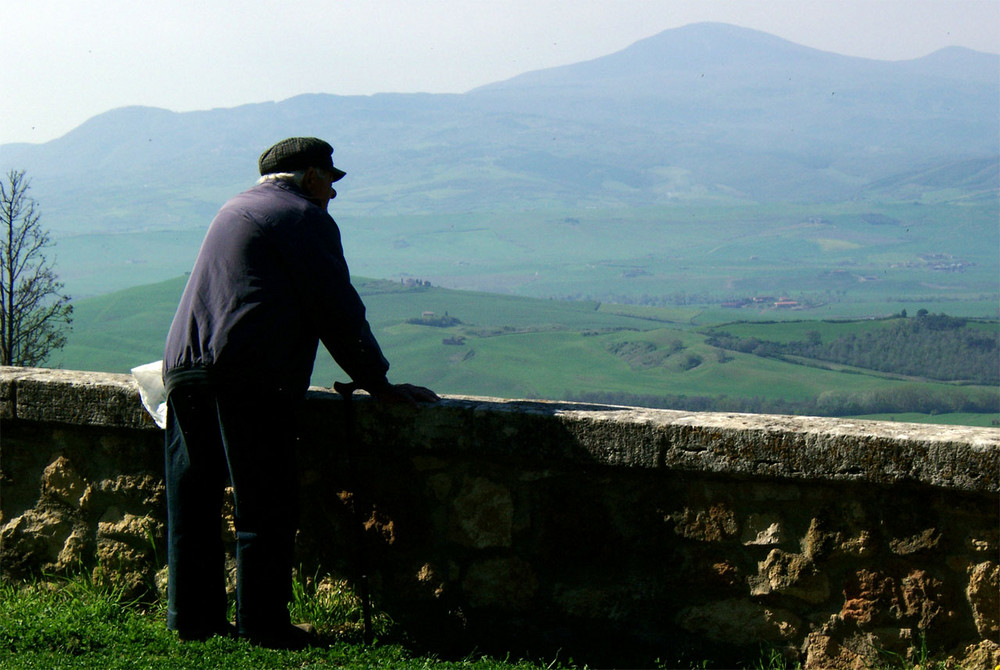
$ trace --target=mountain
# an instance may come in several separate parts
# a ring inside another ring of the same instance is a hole
[[[914,61],[892,63],[842,56],[814,50],[765,34],[720,24],[698,24],[658,34],[618,53],[591,61],[527,74],[471,92],[473,98],[484,99],[484,108],[560,119],[616,131],[597,134],[604,148],[593,142],[592,150],[604,153],[605,162],[649,173],[667,165],[690,171],[696,182],[724,186],[743,197],[761,200],[838,199],[855,195],[858,184],[943,161],[997,156],[1000,113],[1000,57],[961,49],[948,49]],[[609,140],[628,141],[624,149]]]
[[[337,210],[354,216],[532,209],[643,206],[689,200],[829,202],[862,197],[919,199],[926,190],[995,198],[1000,121],[1000,56],[951,47],[911,62],[882,62],[817,51],[761,32],[708,22],[666,31],[604,58],[525,74],[459,95],[385,94],[370,96],[303,95],[280,102],[185,113],[138,107],[116,109],[91,119],[63,137],[41,145],[0,145],[0,169],[27,169],[48,225],[59,234],[202,228],[223,200],[254,181],[257,154],[272,142],[290,135],[316,135],[330,139],[336,147],[335,162],[348,171]]]

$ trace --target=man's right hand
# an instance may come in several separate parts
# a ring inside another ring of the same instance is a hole
[[[430,389],[410,384],[390,384],[379,389],[369,392],[380,402],[395,405],[404,405],[416,407],[421,403],[439,402],[440,397]]]

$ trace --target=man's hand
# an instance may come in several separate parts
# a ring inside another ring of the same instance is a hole
[[[410,384],[390,384],[370,393],[380,402],[395,405],[407,405],[416,408],[420,402],[436,402],[441,399],[431,390],[427,388]]]

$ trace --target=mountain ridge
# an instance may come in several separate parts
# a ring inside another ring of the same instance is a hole
[[[699,76],[705,66],[717,67],[721,64],[713,61],[721,55],[726,59],[724,65],[732,65],[733,47],[740,46],[751,51],[750,56],[774,62],[793,54],[797,56],[825,53],[763,32],[738,27],[722,23],[704,22],[667,30],[638,41],[622,50],[590,60],[524,73],[503,81],[475,88],[471,93],[486,91],[507,85],[545,79],[557,74],[588,68],[597,68],[599,72],[621,74],[622,65],[633,68],[638,65],[641,69],[637,72],[633,70],[631,74],[649,72],[665,58],[680,58],[680,67],[675,66],[671,69],[683,69],[691,72],[693,76]],[[738,46],[724,42],[725,37],[738,37]],[[833,54],[841,59],[851,57]],[[770,45],[771,49],[763,49],[763,45]],[[748,55],[745,51],[739,54],[744,57]]]
[[[885,187],[896,177],[962,161],[993,159],[1000,143],[1000,57],[955,47],[909,61],[874,61],[816,50],[768,34],[726,24],[702,23],[664,31],[605,57],[520,75],[461,94],[300,95],[284,100],[181,113],[150,107],[123,107],[97,115],[51,143],[0,145],[0,167],[26,169],[33,184],[33,195],[45,204],[47,223],[60,232],[104,232],[201,226],[225,198],[253,182],[261,149],[289,134],[328,137],[336,147],[335,161],[349,173],[338,208],[350,214],[414,214],[561,207],[637,207],[701,198],[738,201],[832,201],[865,197],[867,184],[878,184],[878,198],[915,197],[912,185],[889,192]]]

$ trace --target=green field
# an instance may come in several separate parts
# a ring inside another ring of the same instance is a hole
[[[687,203],[647,208],[589,209],[537,208],[496,213],[472,211],[449,215],[373,216],[342,211],[336,200],[331,210],[340,225],[351,268],[358,275],[389,278],[415,277],[431,281],[436,286],[545,298],[553,297],[670,307],[719,305],[726,301],[764,296],[791,298],[808,308],[808,318],[863,317],[918,310],[998,318],[1000,215],[996,200],[970,204],[877,203],[861,200],[834,204],[752,204]],[[190,270],[211,215],[178,223],[177,230],[57,236],[55,253],[59,273],[72,297],[86,297],[169,279]],[[720,313],[704,322],[735,320]]]
[[[361,286],[373,326],[392,364],[391,379],[424,384],[444,393],[561,399],[693,409],[795,413],[903,414],[919,406],[924,418],[989,424],[997,410],[996,388],[909,377],[788,356],[781,359],[718,349],[705,341],[718,330],[780,343],[804,339],[813,330],[824,340],[881,329],[903,310],[986,319],[994,331],[1000,314],[1000,232],[996,199],[972,202],[852,202],[819,204],[688,201],[656,207],[589,209],[541,208],[439,215],[375,216],[333,203],[354,274],[393,279]],[[160,358],[164,336],[211,214],[200,221],[177,221],[178,230],[59,236],[55,253],[57,269],[76,305],[74,329],[66,346],[51,362],[65,367],[122,372]],[[344,376],[322,351],[312,381],[327,386]],[[426,312],[452,315],[462,323],[443,328],[407,322]],[[435,288],[405,288],[402,280],[429,280]],[[795,304],[785,310],[774,307],[781,298]]]
[[[702,325],[706,312],[697,306],[663,308],[578,301],[546,300],[427,287],[406,287],[397,282],[356,279],[377,336],[392,364],[390,380],[418,383],[447,394],[582,400],[681,408],[800,413],[843,406],[876,407],[889,402],[896,419],[919,420],[907,412],[906,400],[935,403],[933,411],[922,412],[926,420],[990,425],[999,413],[997,388],[911,378],[811,361],[787,361],[720,349],[705,342],[713,331]],[[64,350],[52,362],[67,368],[120,372],[162,357],[162,343],[186,279],[182,278],[78,301],[73,331]],[[765,339],[800,339],[806,331],[863,333],[887,322],[865,320],[836,322],[814,321],[726,324],[725,330],[739,329]],[[346,378],[321,348],[312,383],[325,386]],[[445,327],[424,324],[424,313],[457,318],[461,322]],[[959,417],[950,416],[970,405],[979,409]],[[996,330],[996,321],[981,325]]]
[[[921,423],[930,423],[954,425],[962,425],[984,427],[1000,427],[1000,413],[955,413],[939,415],[933,415],[918,413],[894,413],[892,414],[860,415],[853,418],[872,420]]]

